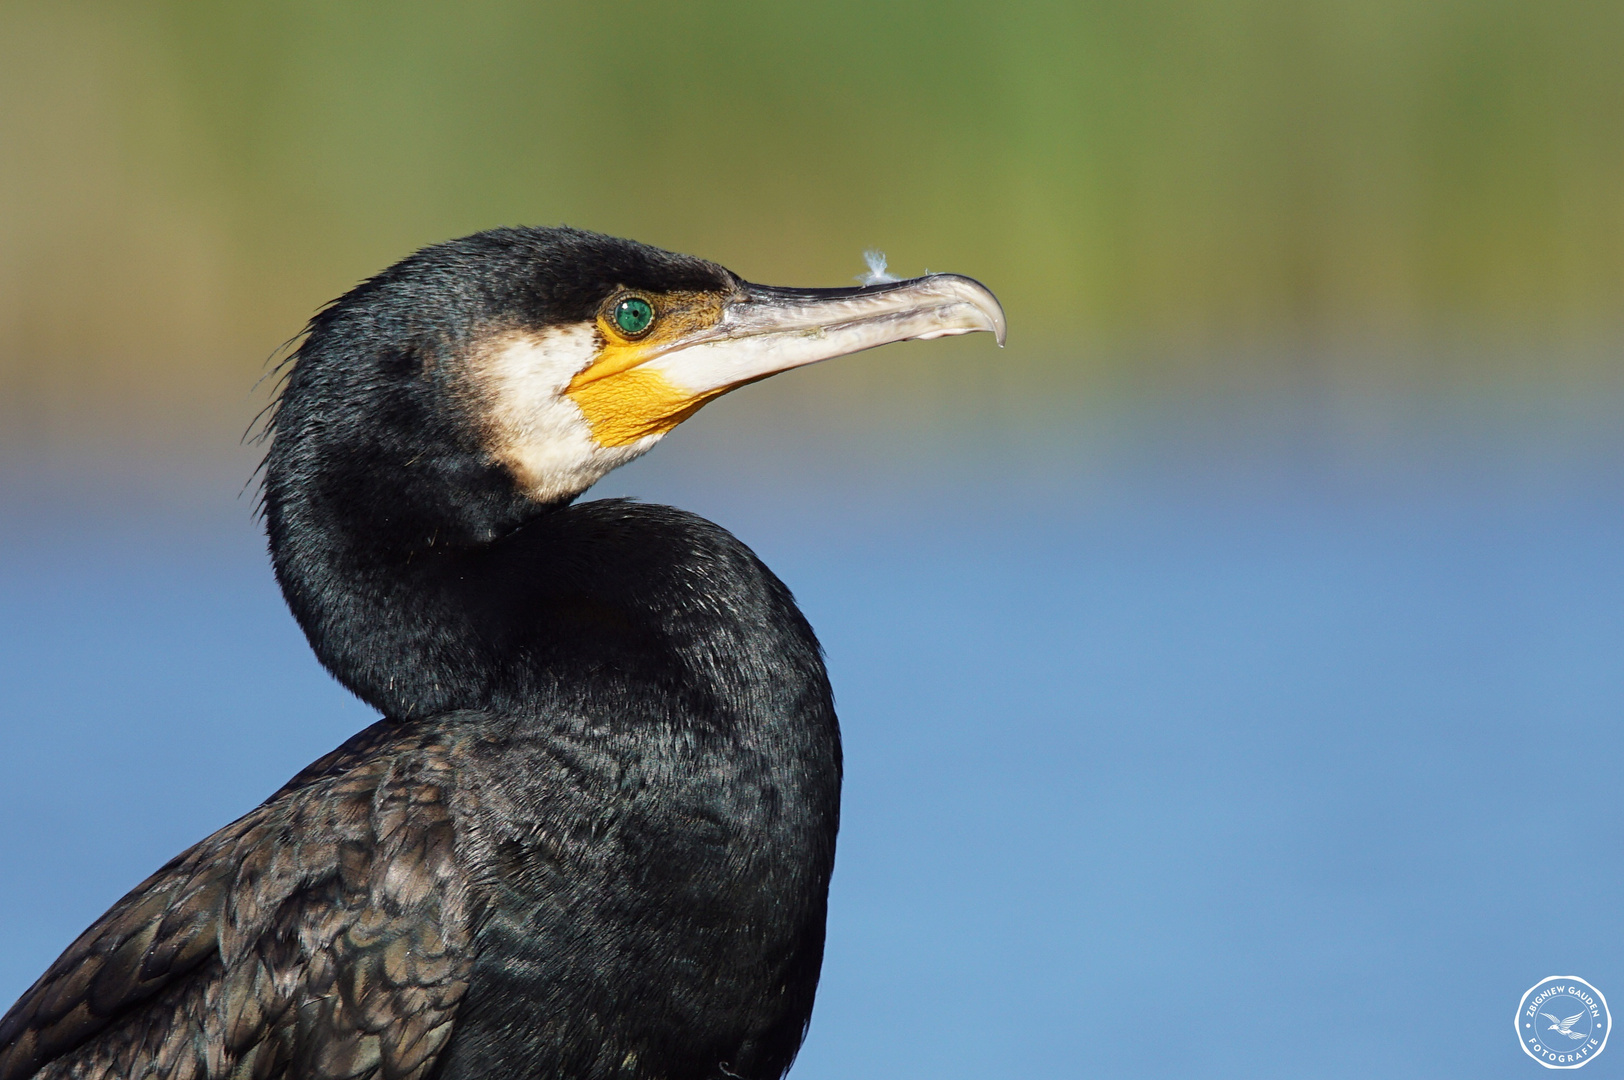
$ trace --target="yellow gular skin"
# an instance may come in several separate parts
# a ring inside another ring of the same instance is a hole
[[[573,378],[565,392],[581,410],[598,444],[610,448],[628,445],[648,437],[667,433],[724,390],[697,395],[673,385],[661,373],[637,366],[664,351],[665,346],[721,320],[724,296],[704,293],[680,293],[653,295],[639,293],[616,296],[606,306],[606,313],[626,295],[639,295],[654,306],[657,318],[649,335],[630,341],[615,328],[604,313],[596,319],[602,346],[591,364]]]
[[[708,401],[724,392],[720,390],[697,396],[674,386],[658,372],[636,367],[568,390],[568,394],[580,408],[591,428],[594,439],[604,447],[618,447],[631,444],[649,436],[665,434],[690,417]]]

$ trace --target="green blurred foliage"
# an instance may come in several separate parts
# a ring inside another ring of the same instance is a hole
[[[714,258],[758,281],[841,284],[859,271],[864,247],[884,248],[896,271],[965,271],[993,285],[1010,310],[1013,382],[1038,392],[1058,365],[1092,369],[1155,352],[1213,365],[1241,353],[1333,353],[1351,341],[1399,342],[1422,365],[1437,340],[1516,341],[1530,365],[1556,342],[1615,340],[1624,282],[1624,11],[1618,0],[1192,0],[693,2],[288,2],[0,0],[0,391],[17,413],[147,395],[200,404],[239,389],[316,305],[420,244],[498,224],[568,222]]]

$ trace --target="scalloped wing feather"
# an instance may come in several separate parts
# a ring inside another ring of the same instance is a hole
[[[0,1021],[0,1080],[275,1080],[294,1076],[338,1080],[416,1080],[427,1075],[447,1039],[472,966],[471,917],[466,877],[458,863],[449,799],[453,791],[452,745],[381,724],[357,737],[358,752],[329,755],[256,810],[195,846],[139,885],[77,940]]]

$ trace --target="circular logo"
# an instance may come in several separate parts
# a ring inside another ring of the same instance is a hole
[[[1514,1021],[1522,1049],[1543,1066],[1554,1069],[1573,1069],[1585,1065],[1604,1050],[1611,1023],[1607,1002],[1601,993],[1583,979],[1571,976],[1552,976],[1541,980],[1524,994]]]

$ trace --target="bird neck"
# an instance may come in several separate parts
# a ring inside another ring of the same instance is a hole
[[[783,658],[823,679],[816,641],[782,584],[736,538],[701,518],[674,509],[617,500],[537,506],[491,538],[470,537],[468,529],[412,530],[412,543],[395,528],[267,499],[267,523],[277,575],[287,601],[323,664],[350,690],[389,716],[404,720],[469,709],[519,714],[609,712],[627,722],[745,725],[768,716],[762,689],[779,677],[763,657]]]

